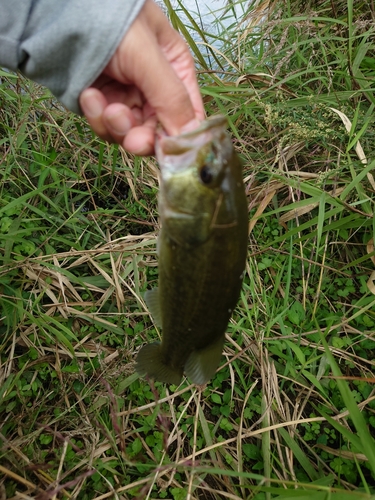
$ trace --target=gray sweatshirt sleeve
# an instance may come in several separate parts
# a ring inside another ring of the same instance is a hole
[[[0,66],[13,70],[20,70],[28,77],[48,87],[53,93],[66,107],[75,112],[80,112],[78,101],[81,91],[90,85],[103,70],[126,32],[142,7],[144,0],[0,0]]]

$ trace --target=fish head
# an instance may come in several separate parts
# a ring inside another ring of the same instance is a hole
[[[156,143],[156,153],[161,172],[161,177],[159,199],[159,208],[163,232],[167,231],[169,237],[180,245],[190,245],[204,243],[210,236],[214,228],[221,226],[235,223],[237,215],[236,202],[236,189],[243,188],[240,162],[233,149],[232,141],[226,130],[227,120],[224,116],[218,115],[205,120],[200,127],[190,132],[176,136],[158,136]]]

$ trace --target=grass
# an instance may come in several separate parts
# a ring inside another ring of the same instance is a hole
[[[350,500],[375,498],[375,404],[373,351],[375,346],[374,157],[374,5],[364,2],[311,0],[284,2],[253,1],[246,5],[244,21],[222,24],[219,36],[211,36],[195,23],[196,36],[189,39],[195,57],[207,113],[224,112],[229,118],[235,146],[243,160],[249,207],[249,252],[244,284],[239,304],[230,323],[221,367],[212,381],[202,390],[185,382],[178,387],[143,381],[133,372],[137,348],[158,335],[143,301],[143,292],[157,282],[157,167],[153,158],[138,159],[93,137],[84,120],[64,111],[45,90],[16,74],[0,72],[0,239],[2,251],[0,261],[0,498],[160,499]],[[170,11],[172,23],[182,30],[181,10]]]

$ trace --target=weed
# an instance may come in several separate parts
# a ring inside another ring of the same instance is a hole
[[[374,445],[375,411],[373,350],[375,345],[374,250],[374,165],[373,30],[374,10],[365,2],[312,0],[308,2],[260,1],[243,4],[244,17],[229,23],[222,20],[235,5],[217,13],[221,34],[206,33],[181,3],[178,11],[165,3],[174,26],[185,35],[195,56],[207,113],[223,112],[228,116],[235,146],[242,158],[249,209],[249,254],[240,301],[228,327],[222,366],[206,388],[196,388],[184,380],[178,388],[139,379],[132,366],[140,345],[159,336],[143,302],[143,292],[157,282],[157,167],[152,159],[136,158],[93,137],[85,121],[64,111],[45,90],[17,75],[0,70],[0,247],[0,444],[0,493],[7,497],[104,499],[119,498],[289,499],[293,497],[338,500],[373,498],[375,479]],[[180,17],[183,10],[195,34],[191,37]]]

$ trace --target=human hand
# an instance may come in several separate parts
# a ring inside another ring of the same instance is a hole
[[[185,42],[173,28],[159,7],[151,0],[146,0],[144,6],[121,42],[104,71],[92,85],[80,94],[80,106],[94,132],[102,138],[120,144],[127,150],[138,155],[148,155],[154,153],[155,131],[159,120],[168,135],[174,135],[196,128],[204,117],[204,109],[197,82],[193,60]]]

